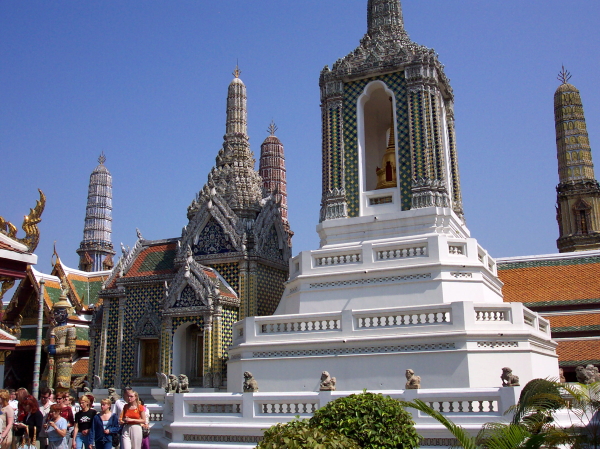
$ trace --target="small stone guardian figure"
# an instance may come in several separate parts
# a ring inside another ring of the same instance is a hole
[[[168,385],[165,391],[167,393],[176,393],[179,387],[179,384],[177,376],[173,374],[171,374],[167,377],[169,378],[168,383]]]
[[[189,380],[186,374],[180,374],[179,378],[178,379],[178,384],[177,393],[188,393],[190,392],[189,387]]]
[[[563,368],[559,368],[559,382],[562,383],[566,383],[566,379],[564,375],[564,371]]]
[[[335,377],[331,377],[329,373],[327,371],[323,371],[321,376],[320,385],[320,391],[335,391],[336,389],[336,379]]]
[[[257,382],[254,378],[252,374],[250,372],[246,371],[244,374],[243,392],[246,393],[250,393],[257,392],[259,391]]]
[[[111,387],[112,388],[108,388],[108,397],[113,405],[116,401],[120,399],[120,395],[117,393],[115,388]]]
[[[505,387],[511,387],[520,386],[519,377],[515,375],[512,374],[512,369],[508,367],[504,367],[503,369],[502,367],[502,373],[501,377],[502,381],[502,386]]]
[[[415,374],[414,370],[410,369],[407,369],[405,373],[405,378],[406,376],[407,381],[405,385],[405,389],[409,390],[410,389],[420,389],[421,387],[421,377],[416,375]]]
[[[596,382],[600,381],[600,373],[598,367],[597,367],[592,364],[588,364],[586,367],[586,371],[587,371],[590,377],[591,382]]]
[[[64,278],[62,283],[61,295],[59,299],[53,306],[52,316],[53,314],[54,327],[50,327],[45,350],[48,352],[48,362],[43,377],[47,386],[54,389],[55,393],[68,393],[71,386],[72,363],[76,350],[76,331],[75,326],[66,325],[69,314],[70,303],[67,298],[68,291],[68,287]]]

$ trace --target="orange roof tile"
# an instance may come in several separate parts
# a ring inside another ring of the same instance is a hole
[[[582,364],[586,365],[589,363],[596,364],[600,364],[600,340],[589,340],[569,341],[559,341],[558,344],[557,352],[559,356],[559,361],[562,366],[570,365],[570,366]]]
[[[505,302],[518,302],[529,303],[549,301],[586,299],[600,298],[600,263],[581,264],[548,266],[508,269],[499,269],[498,274],[504,285],[503,290]]]
[[[593,314],[562,315],[560,316],[550,316],[546,317],[550,322],[552,328],[563,327],[585,326],[596,325],[600,325],[600,313],[595,313]]]
[[[89,359],[86,357],[82,358],[81,358],[74,363],[72,369],[72,375],[84,375],[88,373],[88,365]]]

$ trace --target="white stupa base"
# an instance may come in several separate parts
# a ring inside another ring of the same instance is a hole
[[[338,398],[363,392],[359,391],[336,391],[328,392],[251,393],[170,394],[165,397],[164,433],[151,438],[163,449],[215,448],[254,448],[266,429],[278,423],[289,422],[297,417],[310,418],[315,410]],[[433,408],[442,412],[454,422],[475,436],[485,422],[505,422],[509,420],[504,412],[518,401],[521,387],[501,388],[400,390],[372,391],[400,400],[411,401],[417,398],[432,404]],[[435,420],[412,409],[406,409],[412,413],[417,432],[425,438],[421,447],[449,447],[455,444],[449,432]]]

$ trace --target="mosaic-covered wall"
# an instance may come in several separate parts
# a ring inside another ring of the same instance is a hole
[[[126,306],[124,313],[123,330],[123,339],[121,351],[121,378],[123,384],[130,384],[135,375],[135,355],[139,342],[134,336],[137,324],[147,310],[151,313],[159,315],[164,295],[164,286],[159,284],[144,286],[132,286],[127,289]]]
[[[107,344],[106,354],[117,354],[119,349],[118,338],[118,325],[119,303],[117,299],[110,301],[110,307],[107,311],[105,308],[105,313],[109,313],[108,321]],[[111,357],[106,357],[104,361],[104,386],[113,386],[115,381],[117,358],[113,356]]]
[[[288,273],[269,266],[258,264],[257,269],[257,284],[258,298],[257,315],[260,316],[272,315],[275,311],[283,294],[284,288],[284,283],[287,279]]]

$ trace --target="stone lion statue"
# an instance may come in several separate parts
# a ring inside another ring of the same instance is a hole
[[[596,382],[600,381],[600,373],[598,367],[597,367],[592,364],[589,364],[586,366],[586,370],[591,378],[591,382]]]
[[[111,387],[112,388],[108,388],[108,396],[111,401],[112,404],[116,404],[115,403],[119,398],[120,400],[120,396],[116,391],[116,389]]]
[[[244,374],[243,392],[245,393],[252,392],[258,392],[259,390],[257,381],[255,380],[253,376],[250,372],[246,371]]]
[[[587,370],[583,365],[581,365],[576,367],[576,377],[578,382],[584,384],[589,384],[593,382],[594,380],[594,375],[593,371],[588,368]]]
[[[323,371],[321,376],[320,385],[320,391],[335,391],[336,389],[336,379],[335,377],[331,377],[329,373],[327,371]]]
[[[508,367],[504,367],[503,369],[502,367],[502,373],[501,377],[502,381],[502,386],[505,387],[511,387],[520,386],[519,377],[515,375],[512,374],[512,369]]]
[[[415,374],[414,370],[410,369],[407,369],[405,373],[405,378],[406,376],[407,381],[405,385],[405,389],[420,389],[421,387],[421,377],[416,375]]]
[[[176,393],[179,387],[179,384],[177,376],[171,373],[168,377],[168,385],[166,389],[166,393]]]
[[[180,374],[178,380],[178,384],[177,393],[188,393],[190,392],[189,387],[189,380],[186,374]]]

